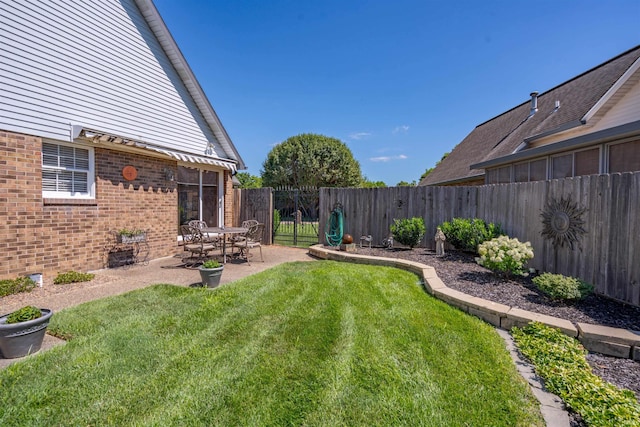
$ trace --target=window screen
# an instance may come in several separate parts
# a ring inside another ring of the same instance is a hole
[[[575,153],[574,162],[574,176],[597,174],[599,173],[600,153],[599,148],[592,149],[583,151],[579,151]]]
[[[557,179],[562,178],[569,177],[573,176],[573,154],[564,155],[552,158],[552,179]]]
[[[640,140],[611,145],[609,147],[609,173],[622,172],[640,171]]]

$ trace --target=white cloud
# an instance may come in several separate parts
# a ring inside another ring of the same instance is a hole
[[[349,138],[354,140],[358,140],[367,138],[367,137],[371,136],[371,133],[367,132],[356,132],[349,134]]]
[[[385,156],[375,157],[369,158],[370,161],[375,162],[387,162],[397,160],[404,160],[408,158],[409,157],[403,154],[399,154],[401,155],[393,156]]]
[[[403,133],[403,134],[407,133],[410,127],[407,125],[402,125],[400,126],[396,126],[392,132],[394,134]]]

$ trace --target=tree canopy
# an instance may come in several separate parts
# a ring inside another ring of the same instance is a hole
[[[360,185],[360,187],[365,188],[383,188],[387,187],[386,183],[382,181],[371,181],[365,176],[364,176]]]
[[[240,183],[240,188],[244,189],[255,188],[262,188],[262,178],[258,176],[254,176],[247,172],[237,172],[236,177]]]
[[[359,186],[362,179],[360,165],[353,156],[350,150],[343,142],[338,139],[316,134],[301,134],[290,138],[275,146],[269,153],[261,171],[263,187],[293,186],[298,187],[306,186],[327,187],[352,187]]]

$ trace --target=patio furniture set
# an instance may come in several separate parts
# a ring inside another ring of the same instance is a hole
[[[261,260],[263,261],[261,244],[265,225],[255,220],[248,220],[243,222],[240,227],[210,227],[203,221],[194,220],[180,226],[183,251],[190,253],[183,258],[183,263],[188,266],[194,266],[212,257],[217,250],[224,265],[227,261],[227,244],[231,247],[231,256],[246,260],[250,265],[251,250],[259,247]],[[238,249],[237,254],[233,249]]]

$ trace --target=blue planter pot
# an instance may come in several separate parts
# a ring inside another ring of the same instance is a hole
[[[32,354],[40,350],[50,319],[54,311],[47,309],[40,309],[42,314],[40,318],[24,322],[12,324],[6,324],[6,319],[7,315],[0,316],[0,351],[4,358],[17,358]]]

